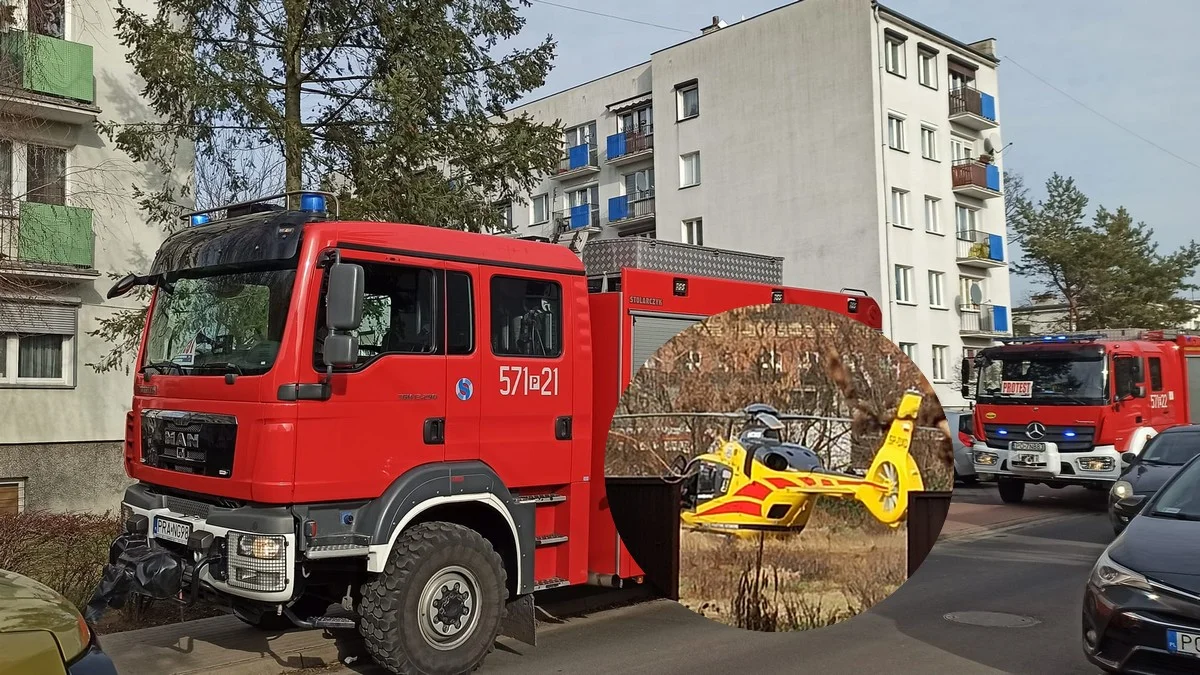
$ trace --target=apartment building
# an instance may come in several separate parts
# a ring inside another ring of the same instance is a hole
[[[730,25],[717,19],[697,37],[656,52],[642,64],[526,104],[514,110],[566,125],[564,158],[558,170],[523,200],[502,206],[518,235],[553,237],[566,243],[589,237],[645,236],[785,257],[785,283],[830,290],[861,289],[882,302],[886,331],[935,383],[944,406],[963,404],[956,382],[959,360],[1009,332],[1009,286],[1002,188],[1002,149],[994,39],[967,44],[870,0],[802,0]]]
[[[133,200],[131,185],[158,181],[97,135],[94,122],[145,118],[137,85],[124,48],[115,37],[110,3],[92,0],[8,0],[0,5],[0,513],[34,509],[105,511],[114,508],[125,483],[122,453],[125,419],[132,395],[132,376],[122,371],[99,374],[86,364],[97,362],[112,346],[86,334],[98,327],[98,321],[131,301],[108,302],[109,273],[146,269],[163,235],[158,227],[147,224]],[[151,13],[154,5],[148,1],[133,9]]]

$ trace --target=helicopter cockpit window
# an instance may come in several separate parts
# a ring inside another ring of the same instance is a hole
[[[700,463],[697,469],[695,496],[697,503],[702,503],[720,497],[728,490],[732,474],[728,468],[716,463],[704,461]]]
[[[562,301],[561,286],[555,282],[546,280],[496,276],[491,281],[491,338],[493,355],[502,356],[513,356],[554,358],[563,354]]]

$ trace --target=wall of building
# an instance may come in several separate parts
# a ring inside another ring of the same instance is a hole
[[[121,443],[65,443],[26,445],[0,445],[0,484],[19,482],[24,485],[24,511],[41,510],[87,512],[101,514],[107,512],[117,513],[124,489],[133,482],[124,474]]]
[[[805,0],[653,54],[651,62],[654,74],[657,237],[680,241],[683,219],[704,218],[704,245],[784,256],[785,284],[830,290],[854,286],[882,300],[880,281],[872,263],[879,247],[877,205],[872,198],[874,175],[870,31],[863,4],[833,0]],[[701,106],[699,117],[676,124],[675,85],[697,79]],[[701,185],[680,190],[680,154],[699,150],[701,162]]]

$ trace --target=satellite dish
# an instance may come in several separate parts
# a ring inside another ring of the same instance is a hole
[[[988,135],[984,140],[983,144],[985,153],[989,155],[994,155],[997,151],[996,143],[995,143],[993,135]]]
[[[969,292],[971,303],[976,305],[981,304],[983,299],[981,286],[977,283],[972,283],[969,288]]]

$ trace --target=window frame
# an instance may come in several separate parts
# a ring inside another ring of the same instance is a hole
[[[918,363],[919,351],[919,347],[918,343],[908,342],[898,342],[898,345],[903,355],[910,359],[914,363]]]
[[[929,270],[927,276],[929,303],[930,307],[936,309],[948,309],[945,303],[945,272],[934,270]],[[935,288],[937,297],[935,302],[934,293]]]
[[[1160,357],[1147,357],[1147,373],[1151,391],[1155,392],[1162,391],[1164,387],[1162,376],[1162,361]]]
[[[516,274],[505,272],[499,272],[491,275],[488,281],[488,307],[489,321],[488,342],[490,356],[499,359],[533,359],[545,361],[560,360],[566,355],[565,344],[568,334],[565,328],[567,304],[565,300],[564,287],[560,280],[554,278],[527,274]],[[495,304],[497,295],[496,286],[497,281],[508,281],[533,282],[551,284],[557,290],[558,318],[556,326],[557,333],[555,337],[557,350],[554,354],[535,355],[523,354],[511,354],[497,351],[496,340],[496,330],[498,325],[494,320]]]
[[[888,120],[888,137],[887,141],[890,149],[906,153],[908,152],[906,141],[906,116],[900,113],[893,111],[887,112]]]
[[[892,186],[890,193],[891,197],[890,210],[891,212],[889,222],[894,226],[912,230],[908,216],[909,206],[908,199],[910,192],[902,188]]]
[[[701,165],[700,150],[680,154],[680,189],[686,189],[700,185],[702,180],[702,169]],[[685,180],[689,159],[695,159],[694,168],[694,182],[686,183]]]
[[[896,303],[906,305],[913,305],[917,304],[912,300],[912,294],[914,283],[913,266],[907,265],[895,264],[893,276],[894,288],[893,297]],[[902,299],[901,294],[901,288],[905,291]],[[903,274],[903,285],[902,282],[902,272]]]
[[[921,152],[924,159],[936,162],[941,162],[937,152],[938,142],[938,129],[935,125],[923,122],[920,127],[921,131]],[[927,136],[929,140],[926,140]]]
[[[948,362],[949,346],[935,344],[931,346],[931,375],[934,382],[942,383],[950,381],[948,375]]]
[[[703,217],[697,217],[683,220],[681,226],[681,238],[684,244],[699,246],[703,246]],[[690,241],[693,239],[697,241]]]
[[[701,108],[700,101],[698,79],[686,82],[675,85],[677,117],[676,118],[677,123],[687,121],[699,117]],[[686,95],[690,92],[695,92],[696,101],[694,114],[685,114],[685,105]]]
[[[455,269],[448,269],[443,271],[444,278],[443,285],[443,318],[442,323],[444,327],[444,351],[447,356],[471,356],[476,352],[478,339],[477,302],[478,296],[474,282],[474,275],[465,270]],[[468,329],[470,342],[467,351],[456,351],[452,350],[451,333],[451,317],[450,306],[452,301],[450,280],[452,276],[460,276],[465,278],[467,286],[466,292],[469,303],[467,311],[467,315],[469,322]]]
[[[530,225],[533,226],[547,224],[550,220],[550,208],[549,193],[540,193],[532,197],[530,205]],[[544,217],[539,220],[536,215],[537,211],[537,203],[542,199]]]
[[[956,237],[964,241],[970,241],[970,239],[962,239],[963,235],[971,236],[966,233],[976,233],[981,232],[979,222],[981,209],[957,202],[955,204],[955,213]],[[959,219],[959,213],[968,213],[967,226],[964,230]]]
[[[918,60],[918,81],[922,85],[933,90],[938,90],[939,86],[939,80],[938,51],[926,45],[919,43],[917,48]]]
[[[895,76],[906,79],[907,75],[906,69],[907,37],[899,33],[885,29],[884,60],[885,70]]]
[[[16,487],[17,493],[17,506],[16,515],[20,515],[26,511],[26,488],[27,478],[4,478],[0,480],[0,487],[4,487],[11,486]]]
[[[940,220],[941,198],[926,194],[924,197],[925,213],[924,211],[925,228],[925,232],[938,235],[944,235]]]
[[[0,340],[6,344],[0,356],[5,362],[0,365],[0,388],[75,388],[77,369],[78,322],[75,334],[55,333],[19,333],[0,331]],[[61,366],[62,378],[32,378],[19,376],[20,342],[21,337],[33,337],[45,335],[53,335],[61,338]]]

